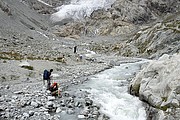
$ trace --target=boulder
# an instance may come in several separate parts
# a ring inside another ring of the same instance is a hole
[[[145,101],[152,106],[164,111],[165,111],[169,108],[173,108],[175,109],[179,107],[179,92],[180,78],[179,74],[180,68],[180,54],[168,55],[165,54],[160,58],[158,60],[154,60],[149,63],[144,69],[140,71],[137,75],[132,81],[130,85],[131,87],[131,93],[132,93],[139,96],[142,101]]]

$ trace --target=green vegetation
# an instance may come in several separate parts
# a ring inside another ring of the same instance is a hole
[[[13,60],[21,60],[22,58],[22,57],[19,53],[15,52],[0,52],[0,59]]]
[[[167,97],[161,97],[162,101],[166,102],[167,101]]]
[[[155,106],[155,108],[165,111],[168,109],[168,106],[162,106],[158,105],[160,106]]]
[[[56,59],[56,57],[52,58],[49,56],[42,56],[44,57],[37,56],[32,55],[34,54],[27,55],[29,56],[24,56],[19,53],[15,52],[0,52],[0,59],[5,60],[22,60],[26,59],[31,60],[46,60],[59,62],[63,62],[62,58],[61,57],[57,57]],[[33,68],[26,68],[31,70]]]

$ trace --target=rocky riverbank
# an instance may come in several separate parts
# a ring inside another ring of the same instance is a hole
[[[88,61],[84,57],[82,61],[71,61],[67,59],[66,63],[62,63],[50,61],[34,60],[35,61],[27,60],[22,61],[12,60],[1,60],[1,77],[3,80],[0,86],[0,104],[1,102],[0,111],[0,118],[3,119],[38,119],[70,119],[74,120],[75,119],[109,119],[109,117],[103,114],[99,111],[100,105],[94,104],[92,100],[88,97],[88,93],[82,91],[78,91],[74,92],[69,89],[74,85],[82,84],[87,81],[89,76],[97,73],[106,69],[110,68],[115,65],[126,62],[131,62],[138,61],[138,59],[127,58],[111,56],[100,56],[96,57],[96,61]],[[52,82],[58,82],[60,85],[61,95],[57,97],[53,97],[43,84],[42,78],[42,74],[44,69],[50,69],[50,67],[54,69]],[[30,67],[22,67],[24,66],[32,66]],[[28,69],[32,67],[34,69]]]

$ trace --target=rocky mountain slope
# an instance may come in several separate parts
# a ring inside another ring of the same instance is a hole
[[[168,1],[160,0],[157,1],[153,0],[149,1],[143,0],[117,0],[110,9],[106,10],[98,10],[92,13],[90,17],[85,18],[85,21],[69,23],[63,26],[58,26],[52,27],[52,32],[59,36],[63,37],[76,35],[81,36],[81,35],[92,36],[99,36],[103,35],[119,36],[119,42],[118,40],[114,42],[114,45],[108,46],[107,44],[99,45],[95,45],[92,49],[101,51],[107,48],[105,51],[113,51],[115,45],[115,52],[119,52],[118,54],[125,56],[139,56],[153,58],[157,58],[164,53],[172,54],[173,53],[179,52],[179,19],[180,2],[177,0],[166,0]],[[123,36],[129,36],[128,40]],[[122,38],[124,38],[126,42],[122,42]]]
[[[11,49],[7,48],[5,55],[1,55],[2,57],[4,56],[8,57],[8,55],[15,47],[18,55],[23,56],[26,54],[22,52],[28,47],[24,43],[28,43],[30,47],[34,47],[27,53],[29,58],[33,56],[41,58],[42,53],[40,53],[33,49],[41,49],[47,51],[48,48],[52,50],[51,45],[52,39],[63,39],[61,37],[70,37],[78,39],[82,36],[117,36],[119,37],[119,41],[117,38],[113,43],[107,44],[94,44],[91,49],[98,52],[105,51],[114,52],[119,55],[128,56],[140,56],[152,58],[160,57],[164,53],[175,53],[179,51],[179,0],[166,0],[168,1],[160,0],[156,1],[152,0],[151,1],[145,0],[118,0],[114,3],[110,9],[106,10],[101,9],[101,10],[94,11],[90,17],[86,17],[84,21],[76,21],[62,25],[61,22],[51,24],[53,23],[48,19],[52,13],[56,12],[55,7],[64,4],[68,4],[70,1],[61,1],[53,0],[49,1],[31,0],[33,1],[25,0],[16,0],[12,2],[12,0],[2,0],[0,5],[1,9],[1,16],[0,20],[1,32],[0,32],[2,51],[8,46],[11,45]],[[62,53],[58,52],[55,54],[59,55]],[[36,48],[33,44],[37,44]],[[50,55],[42,55],[44,57]],[[22,46],[19,48],[19,44]],[[29,55],[32,50],[33,52]]]

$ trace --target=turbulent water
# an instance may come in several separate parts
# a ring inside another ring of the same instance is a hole
[[[132,96],[127,92],[128,86],[128,79],[134,76],[135,72],[138,72],[140,67],[141,66],[139,65],[143,63],[127,63],[128,64],[123,64],[121,65],[105,71],[92,77],[88,84],[83,85],[84,90],[90,92],[90,96],[96,104],[97,103],[101,105],[101,111],[107,115],[112,119],[110,120],[146,120],[146,114],[141,102],[137,97]]]
[[[106,9],[111,7],[111,5],[116,1],[114,0],[72,0],[70,4],[67,5],[63,5],[57,8],[58,12],[54,13],[51,17],[51,20],[54,22],[56,22],[69,19],[77,20],[82,19],[87,16],[90,16],[92,12],[98,9],[102,9],[102,8]]]

